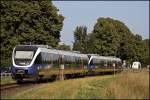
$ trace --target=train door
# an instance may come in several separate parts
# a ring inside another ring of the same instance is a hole
[[[88,70],[92,70],[94,66],[93,63],[93,58],[88,65]]]

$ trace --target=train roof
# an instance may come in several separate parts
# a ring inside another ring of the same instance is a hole
[[[119,58],[114,57],[110,56],[99,56],[98,54],[81,54],[80,52],[74,51],[69,51],[59,50],[55,49],[50,46],[46,45],[18,45],[15,47],[20,49],[21,48],[27,48],[25,47],[34,48],[39,48],[41,52],[46,52],[54,54],[64,54],[62,55],[66,56],[81,57],[87,59],[89,59],[88,56],[89,55],[91,56],[90,59],[92,59],[100,61],[118,61],[118,62],[122,60]]]
[[[39,48],[37,47],[44,48],[53,48],[51,46],[47,45],[18,45],[15,47],[36,47]]]
[[[82,54],[79,52],[73,51],[69,51],[59,50],[52,48],[47,47],[49,46],[43,45],[19,45],[15,47],[18,48],[18,47],[23,49],[19,49],[21,50],[26,50],[23,48],[29,48],[27,49],[32,48],[36,48],[36,50],[39,50],[41,52],[47,52],[48,53],[61,55],[62,53],[64,55],[65,59],[75,60],[76,59],[81,58],[85,60],[88,60],[89,59],[87,55],[86,54]],[[29,49],[32,50],[34,49]]]
[[[103,61],[116,61],[120,62],[122,60],[119,58],[117,58],[113,56],[91,56],[91,60],[92,59]]]
[[[34,51],[38,49],[39,48],[35,46],[25,45],[17,45],[15,48],[15,50],[19,50],[17,51],[22,50],[26,50],[24,51],[28,50],[27,51],[33,50]]]
[[[53,48],[51,49],[45,48],[41,48],[40,46],[41,52],[46,52],[56,54],[63,54],[65,56],[71,56],[78,57],[87,58],[88,60],[88,56],[86,54],[82,54],[78,52],[79,53],[72,51],[67,51],[54,49]]]
[[[17,45],[16,48],[27,48],[25,47],[32,48],[40,48],[41,52],[47,52],[55,54],[62,54],[68,56],[73,56],[80,57],[84,57],[88,58],[86,54],[82,54],[78,51],[69,51],[59,50],[55,49],[48,45]]]

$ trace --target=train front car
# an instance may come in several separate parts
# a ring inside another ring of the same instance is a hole
[[[36,65],[35,67],[34,65],[34,61],[36,58],[37,53],[38,55],[37,49],[38,51],[38,47],[34,46],[26,45],[19,45],[15,47],[12,54],[12,64],[11,71],[13,80],[14,79],[18,81],[16,82],[22,82],[23,79],[26,79],[35,78],[37,71]]]

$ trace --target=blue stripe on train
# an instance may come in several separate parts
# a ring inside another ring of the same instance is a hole
[[[34,64],[36,65],[32,65],[31,67],[16,67],[12,66],[11,69],[12,74],[16,74],[17,70],[23,70],[27,72],[27,73],[24,74],[35,75],[37,72],[37,67],[39,66],[43,66],[40,64]]]

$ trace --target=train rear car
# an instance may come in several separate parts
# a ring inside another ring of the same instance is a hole
[[[98,73],[113,73],[115,71],[116,72],[120,72],[122,68],[121,65],[122,65],[121,60],[122,59],[114,57],[106,56],[92,55],[88,55],[90,58],[88,64],[88,66],[89,72]]]

